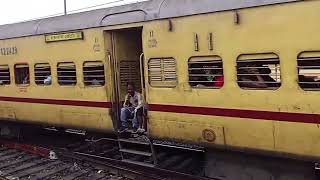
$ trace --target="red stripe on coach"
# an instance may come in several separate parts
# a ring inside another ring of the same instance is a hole
[[[149,104],[150,111],[168,112],[177,113],[193,114],[202,115],[220,116],[227,117],[243,118],[258,119],[270,120],[283,121],[293,122],[312,123],[320,123],[320,114],[310,114],[300,113],[278,112],[266,111],[252,110],[230,109],[221,108],[199,107],[187,106],[169,105],[153,104]]]
[[[76,106],[91,107],[107,108],[111,108],[111,102],[90,101],[72,100],[68,100],[50,99],[43,99],[29,98],[11,97],[6,97],[0,96],[0,101],[18,102],[31,103],[47,104],[64,105]]]

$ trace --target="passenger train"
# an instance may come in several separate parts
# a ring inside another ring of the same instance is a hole
[[[148,135],[154,139],[165,140],[200,145],[206,147],[206,175],[210,177],[223,177],[227,179],[248,179],[305,180],[314,178],[314,164],[320,160],[320,101],[319,97],[320,83],[320,35],[316,32],[320,31],[320,0],[250,0],[246,1],[234,0],[151,0],[144,2],[19,23],[0,26],[0,101],[1,135],[6,133],[5,123],[9,122],[79,129],[101,132],[108,134],[116,134],[119,127],[119,112],[126,93],[126,82],[134,82],[145,98],[148,117]]]

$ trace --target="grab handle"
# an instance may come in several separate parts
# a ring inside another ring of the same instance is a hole
[[[140,78],[141,88],[142,94],[144,99],[143,99],[146,104],[146,96],[145,92],[144,79],[144,53],[141,53],[140,58]]]

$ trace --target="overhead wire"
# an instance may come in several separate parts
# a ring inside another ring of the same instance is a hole
[[[112,4],[117,3],[123,2],[126,0],[117,0],[110,2],[101,4],[97,4],[92,6],[88,6],[83,8],[76,9],[68,11],[67,11],[68,13],[83,12],[83,11],[98,7],[99,7]],[[31,19],[24,20],[22,21],[18,21],[20,22],[24,22],[36,20],[47,18],[54,17],[62,15],[64,15],[64,13],[62,12],[60,13],[58,13],[45,16],[35,18]],[[139,2],[138,0],[135,2]]]
[[[71,12],[76,12],[89,9],[93,8],[107,5],[117,3],[125,1],[123,0],[116,0],[111,2],[100,4],[95,5],[82,8],[68,11],[66,11],[70,13]]]

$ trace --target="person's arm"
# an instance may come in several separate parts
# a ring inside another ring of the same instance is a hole
[[[255,84],[256,87],[259,88],[267,88],[268,86],[265,82],[263,78],[262,79],[261,75],[256,75],[257,80],[258,80]]]
[[[256,81],[251,79],[248,77],[249,78],[244,77],[245,81],[249,81],[244,83],[246,84],[246,86],[250,88],[264,88],[268,87],[264,80],[259,73],[259,71],[258,70],[254,68],[249,68],[251,69],[247,69],[247,73],[251,75],[250,76],[254,77],[255,75]]]
[[[197,84],[197,86],[195,87],[202,88],[207,87],[205,85],[201,84]]]
[[[129,104],[130,97],[128,93],[125,97],[125,101],[124,102],[123,107],[127,107]]]
[[[143,106],[143,99],[141,94],[138,94],[138,104],[136,108],[135,107],[135,111],[136,111]]]

